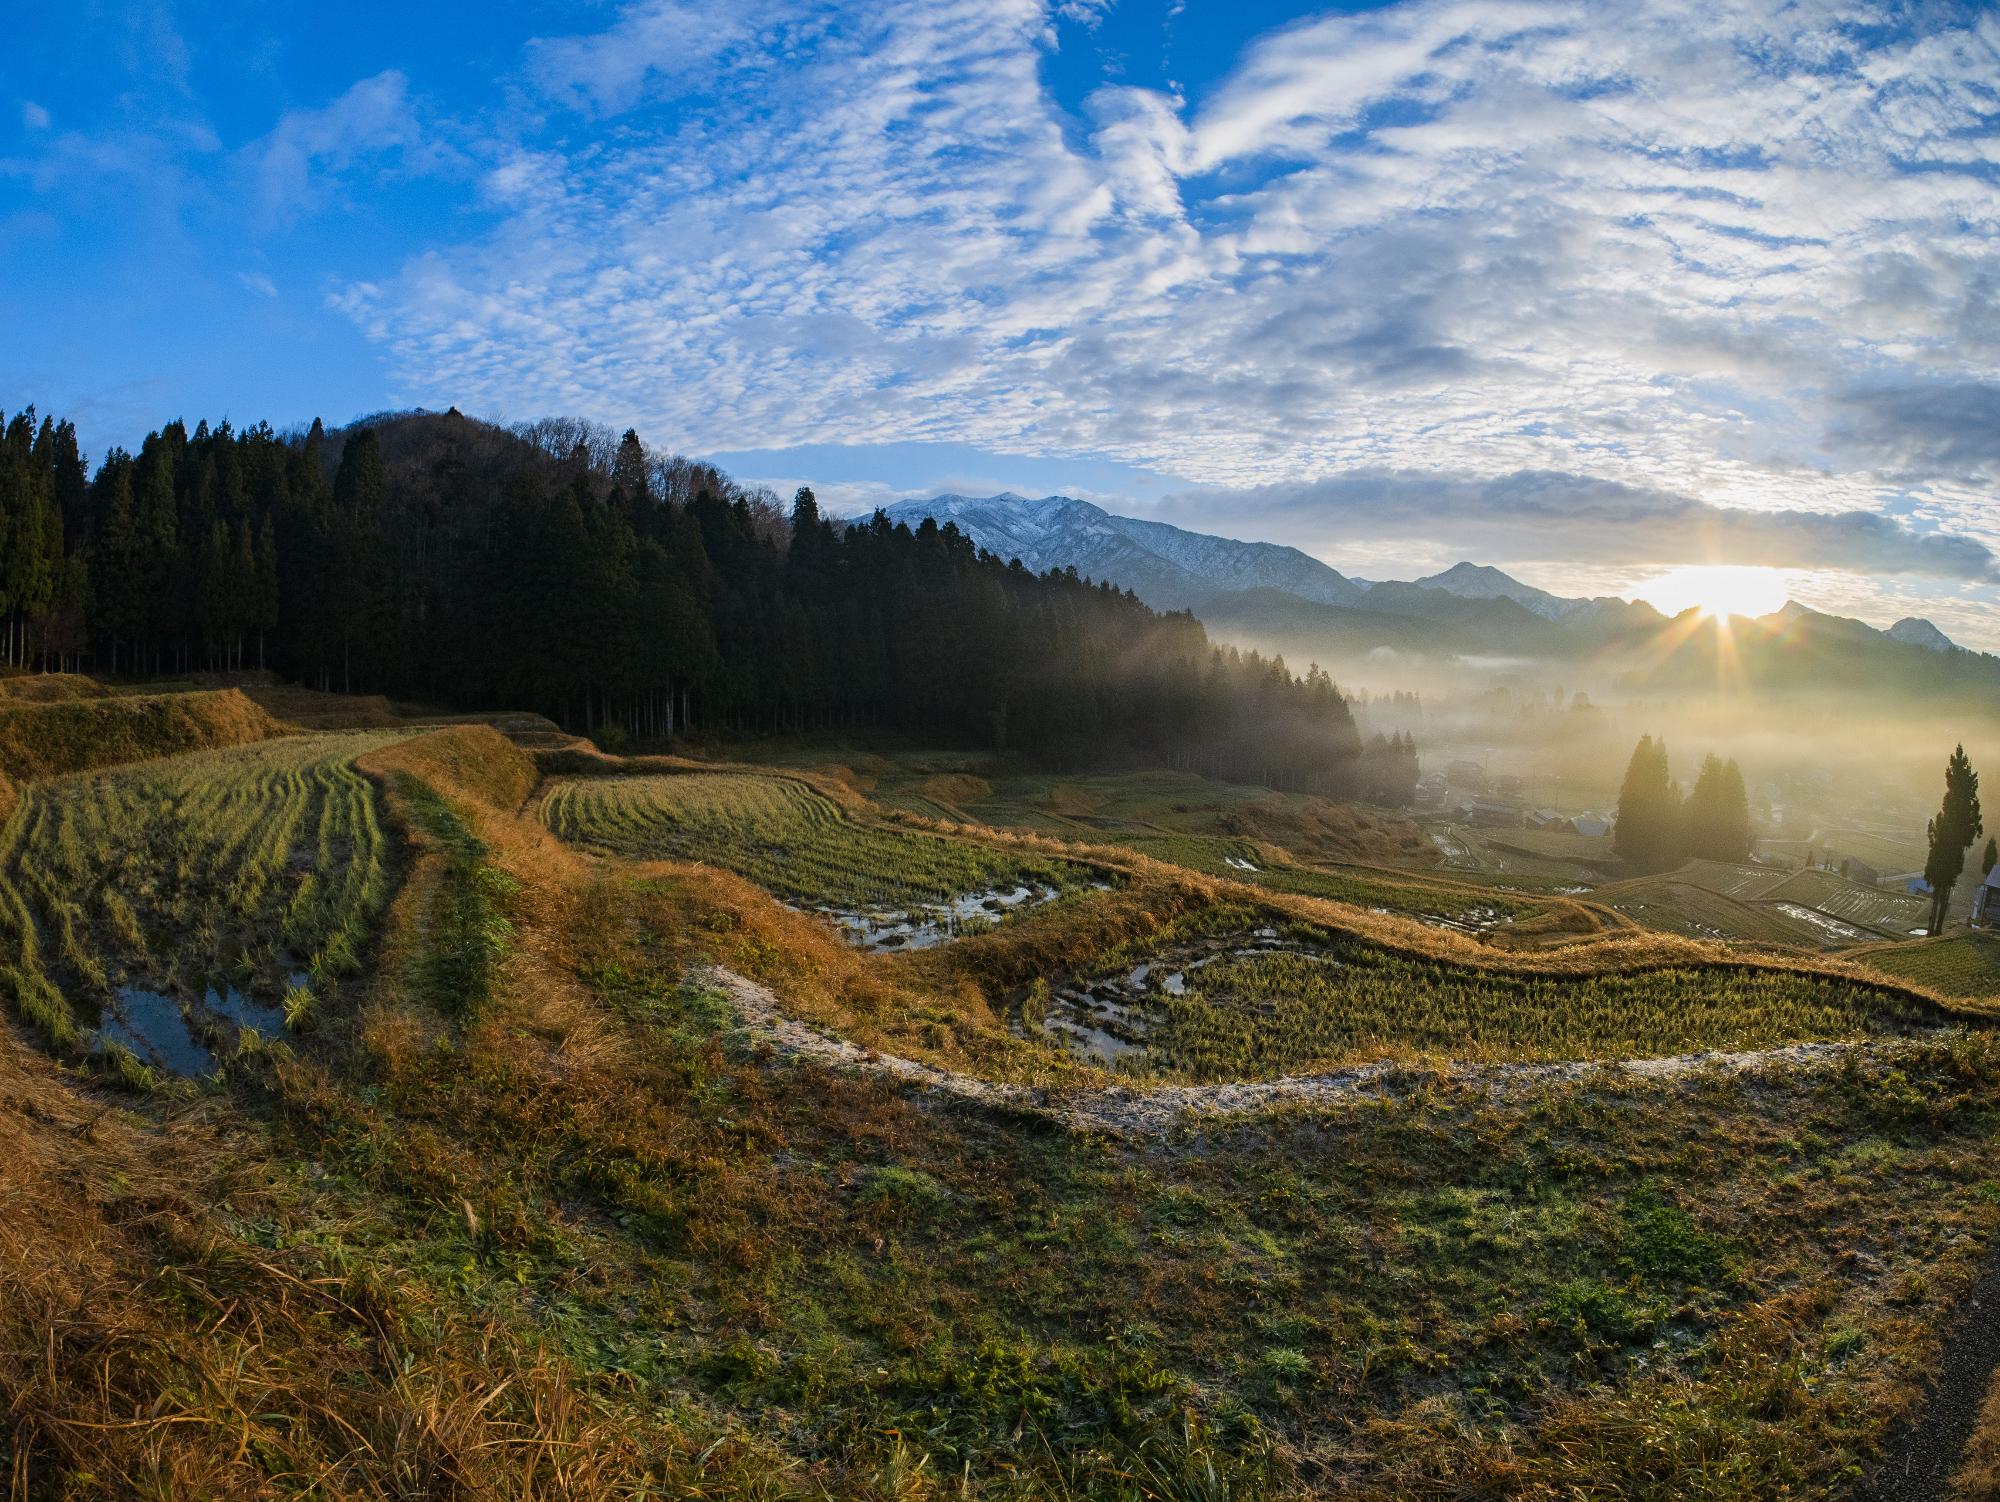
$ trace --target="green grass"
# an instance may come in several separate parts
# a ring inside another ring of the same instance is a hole
[[[1295,924],[1271,941],[1291,948],[1255,950],[1243,934],[1210,936],[1118,954],[1119,964],[1150,957],[1155,967],[1134,997],[1144,1052],[1126,1057],[1122,1067],[1199,1082],[1272,1077],[1377,1058],[1416,1055],[1532,1061],[1668,1056],[1706,1050],[1747,1050],[1790,1043],[1905,1034],[1946,1020],[1938,1009],[1864,985],[1834,978],[1744,967],[1674,967],[1605,975],[1509,974],[1407,955]],[[1161,981],[1178,973],[1185,990],[1176,995]]]
[[[514,926],[505,913],[518,884],[485,860],[489,852],[455,809],[428,785],[406,773],[397,778],[397,788],[418,825],[435,841],[445,859],[439,881],[431,897],[424,947],[419,958],[419,988],[427,1001],[450,1016],[469,1017],[490,996],[495,972],[514,937]]]
[[[197,998],[210,986],[235,986],[276,998],[296,971],[317,985],[355,972],[388,892],[387,850],[371,786],[350,765],[355,757],[396,737],[380,733],[288,737],[30,784],[0,837],[0,979],[22,1014],[58,1047],[76,1047],[82,1035],[66,994],[93,1011],[125,983]]]
[[[851,818],[830,800],[793,778],[735,773],[694,773],[674,775],[569,779],[552,785],[541,805],[542,820],[564,839],[626,857],[696,860],[735,871],[789,903],[863,911],[919,907],[978,892],[1028,885],[1064,890],[1087,884],[1096,874],[1083,865],[940,836],[872,825]]]

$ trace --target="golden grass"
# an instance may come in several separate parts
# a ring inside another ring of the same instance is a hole
[[[66,700],[0,711],[0,773],[16,780],[44,778],[188,751],[242,745],[283,733],[284,727],[238,689]]]
[[[78,699],[98,699],[110,696],[113,690],[85,675],[57,672],[24,674],[0,678],[0,703],[9,704],[47,703]]]
[[[987,799],[993,795],[992,785],[985,778],[965,773],[951,773],[930,777],[917,784],[915,791],[925,797],[947,805],[955,805]]]
[[[2000,1373],[1996,1373],[1980,1407],[1958,1468],[1950,1479],[1950,1495],[1954,1502],[1991,1502],[2000,1497]]]

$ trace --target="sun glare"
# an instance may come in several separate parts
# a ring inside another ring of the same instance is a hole
[[[1782,607],[1789,594],[1784,572],[1761,566],[1735,565],[1687,565],[1674,568],[1639,587],[1636,593],[1670,616],[1680,614],[1693,606],[1706,616],[1722,618],[1732,615],[1752,617],[1768,614]]]

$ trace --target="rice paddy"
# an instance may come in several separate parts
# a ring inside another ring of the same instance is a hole
[[[1082,864],[854,820],[828,799],[796,779],[741,773],[699,773],[571,779],[556,783],[542,800],[541,816],[550,829],[569,841],[623,857],[694,860],[735,871],[787,903],[844,916],[850,936],[872,947],[916,946],[990,921],[1098,880],[1097,873]]]
[[[1281,892],[1334,901],[1415,918],[1432,925],[1467,932],[1482,932],[1535,913],[1536,905],[1500,891],[1478,891],[1428,881],[1420,877],[1401,879],[1368,871],[1325,870],[1272,861],[1251,840],[1199,835],[1140,835],[1118,839],[1118,845],[1182,867]]]
[[[1480,1060],[1544,1061],[1651,1057],[1913,1033],[1942,1023],[1943,1014],[1919,1002],[1837,978],[1746,967],[1684,966],[1603,975],[1529,974],[1473,968],[1393,951],[1300,925],[1167,943],[1109,978],[1029,998],[1023,1020],[1096,1062],[1126,1071],[1205,1082],[1270,1077],[1380,1058],[1428,1055]]]
[[[1891,975],[1931,989],[1945,996],[1984,1001],[2000,995],[2000,933],[1972,929],[1921,942],[1879,946],[1855,953],[1852,957]]]
[[[0,980],[20,1015],[65,1051],[96,1044],[183,1072],[200,1072],[204,1036],[233,1036],[234,1026],[304,1021],[323,985],[356,970],[391,884],[372,786],[351,766],[354,758],[408,732],[285,737],[32,783],[0,835]]]

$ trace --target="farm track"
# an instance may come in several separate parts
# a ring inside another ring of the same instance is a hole
[[[1030,1111],[1075,1130],[1138,1136],[1167,1136],[1175,1127],[1292,1105],[1332,1105],[1407,1093],[1417,1085],[1448,1081],[1483,1087],[1492,1098],[1515,1096],[1543,1087],[1604,1075],[1663,1083],[1714,1071],[1735,1075],[1785,1067],[1824,1066],[1857,1051],[1890,1052],[1900,1045],[1892,1040],[1797,1044],[1738,1052],[1703,1052],[1665,1057],[1544,1063],[1456,1064],[1447,1068],[1388,1061],[1266,1081],[1137,1088],[1119,1085],[1060,1090],[990,1081],[895,1055],[876,1052],[792,1018],[771,990],[723,967],[709,966],[696,970],[695,979],[722,992],[750,1034],[770,1044],[781,1055],[872,1072],[983,1107]]]

